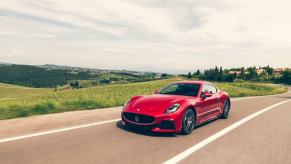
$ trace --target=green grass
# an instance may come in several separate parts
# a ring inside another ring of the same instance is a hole
[[[287,91],[287,88],[285,87],[280,86],[272,84],[253,83],[214,83],[222,90],[227,91],[230,95],[232,97],[236,97],[255,96],[260,96],[267,95],[278,94],[283,93]]]
[[[20,86],[16,85],[0,83],[0,102],[4,99],[8,99],[13,98],[25,96],[31,94],[39,93],[42,92],[42,93],[46,93],[49,89],[44,89],[32,88]]]
[[[124,102],[134,95],[147,95],[152,93],[156,89],[158,89],[172,82],[179,80],[180,79],[171,79],[153,81],[136,83],[106,85],[80,89],[76,90],[67,90],[55,91],[52,89],[37,89],[4,84],[0,84],[0,119],[5,119],[35,115],[61,112],[77,110],[101,108],[119,106],[123,105]],[[267,84],[245,83],[215,83],[219,88],[228,92],[232,97],[251,96],[265,95],[281,93],[285,92],[287,89],[283,87]]]

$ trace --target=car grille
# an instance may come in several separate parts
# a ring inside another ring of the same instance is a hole
[[[155,118],[150,116],[139,114],[134,113],[130,113],[124,112],[123,114],[126,119],[133,122],[140,123],[149,124],[154,122],[155,120]]]

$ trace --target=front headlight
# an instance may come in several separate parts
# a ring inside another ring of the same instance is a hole
[[[165,111],[166,114],[173,113],[177,111],[179,109],[180,105],[181,104],[177,104],[177,103],[173,105]]]

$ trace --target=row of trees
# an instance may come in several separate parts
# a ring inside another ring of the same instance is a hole
[[[279,83],[283,83],[291,85],[291,69],[287,69],[289,70],[284,71],[280,77],[279,75],[279,77],[274,79],[275,82]]]
[[[209,69],[204,71],[204,74],[201,74],[201,75],[197,77],[204,80],[217,81],[221,81],[232,82],[236,77],[236,75],[234,74],[228,74],[227,71],[223,70],[223,69],[221,66],[220,68],[216,67],[213,69]]]
[[[252,67],[244,68],[245,67],[240,68],[224,69],[222,67],[218,68],[217,66],[214,68],[204,70],[204,73],[201,73],[198,69],[195,73],[191,74],[191,72],[188,73],[187,78],[196,78],[204,80],[215,81],[219,81],[224,82],[222,81],[228,82],[232,82],[236,79],[251,81],[270,81],[291,84],[290,79],[291,81],[291,70],[289,69],[285,71],[280,76],[276,76],[272,73],[274,73],[274,69],[268,66],[264,67],[261,67],[258,69],[263,71],[258,74],[257,71],[258,70],[256,67]]]
[[[197,70],[195,73],[191,74],[191,72],[188,73],[187,78],[198,78],[203,80],[216,81],[225,81],[232,82],[236,77],[236,75],[232,74],[227,74],[223,69],[221,66],[220,68],[216,67],[214,69],[210,69],[204,70],[204,73],[201,73],[200,70]]]

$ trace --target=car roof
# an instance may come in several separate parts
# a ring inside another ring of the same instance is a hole
[[[219,89],[217,86],[210,82],[206,81],[179,81],[174,83],[175,84],[200,84],[202,86],[205,84],[209,84],[214,86],[218,91]]]

